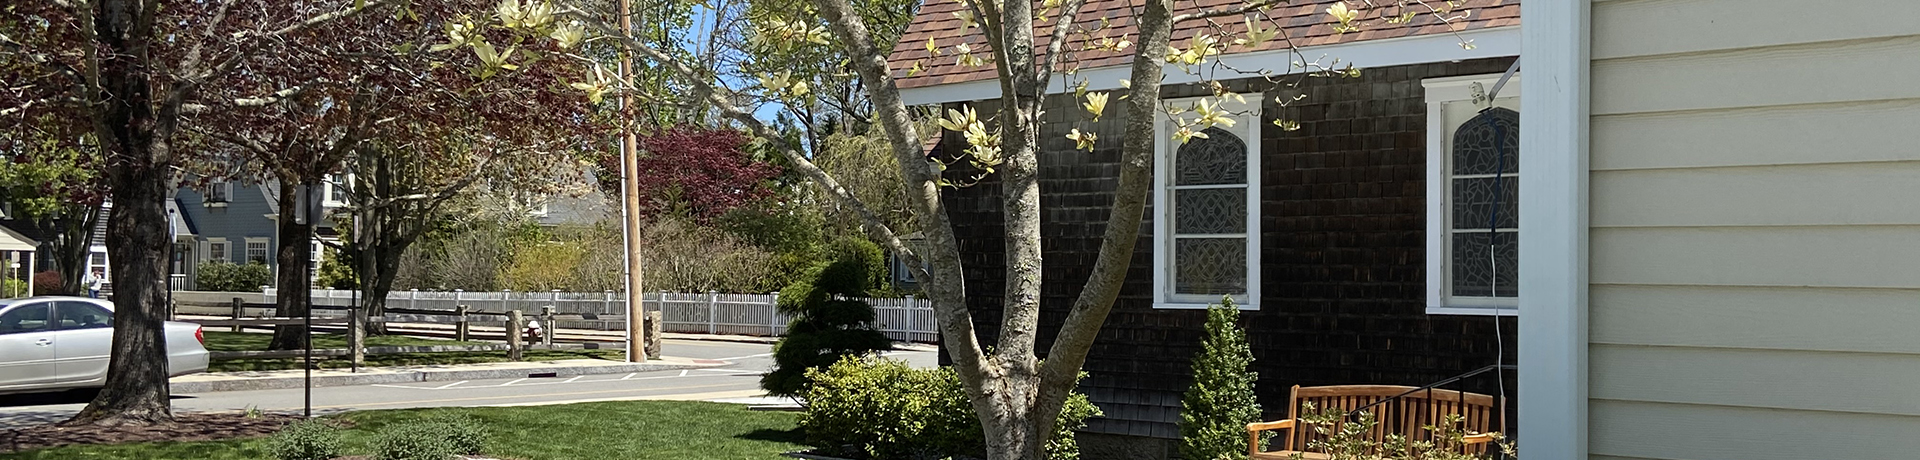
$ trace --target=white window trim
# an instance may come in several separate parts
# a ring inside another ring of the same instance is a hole
[[[1516,315],[1520,304],[1517,298],[1479,297],[1456,297],[1451,295],[1451,235],[1450,180],[1447,173],[1451,168],[1451,135],[1458,127],[1456,121],[1447,119],[1445,107],[1447,103],[1470,102],[1474,99],[1474,84],[1479,83],[1483,91],[1491,91],[1501,74],[1422,79],[1427,107],[1426,172],[1426,302],[1428,314],[1445,315]],[[1521,99],[1521,75],[1515,73],[1496,97],[1502,100]]]
[[[335,200],[333,194],[336,187],[349,184],[353,179],[354,175],[347,173],[328,175],[327,179],[322,181],[322,195],[323,199],[322,206],[325,208],[337,208],[347,206],[347,200]]]
[[[202,254],[202,262],[209,262],[218,260],[232,263],[231,252],[232,247],[226,238],[217,238],[208,238],[204,245],[206,249]],[[219,258],[214,258],[215,252],[212,246],[215,244],[220,244]]]
[[[111,257],[106,246],[100,245],[91,245],[89,248],[86,270],[90,271],[97,267],[106,276],[110,279],[112,270],[111,267]],[[99,256],[100,263],[95,265],[94,261],[95,254]]]
[[[241,264],[252,263],[251,254],[253,244],[258,243],[262,245],[264,249],[263,265],[269,265],[274,262],[273,258],[274,248],[269,239],[265,237],[248,237],[244,239],[244,244],[242,254],[245,260],[234,263]]]
[[[229,202],[233,199],[233,183],[230,181],[215,181],[210,187],[207,193],[202,196],[203,206],[216,208],[223,207],[227,207]],[[214,200],[211,192],[216,188],[221,191],[220,195],[224,198],[218,200]]]
[[[1173,139],[1169,116],[1164,112],[1157,112],[1155,127],[1156,152],[1153,177],[1154,241],[1153,251],[1154,295],[1153,309],[1203,309],[1218,302],[1172,299],[1172,205],[1169,198],[1171,165],[1178,141]],[[1243,299],[1235,298],[1236,308],[1243,310],[1257,310],[1261,297],[1261,238],[1260,226],[1262,105],[1266,96],[1256,93],[1242,95],[1247,102],[1222,101],[1221,109],[1240,113],[1234,117],[1238,123],[1232,128],[1223,128],[1234,132],[1246,143],[1248,151],[1247,204],[1247,293]],[[1176,107],[1185,107],[1203,98],[1182,98],[1162,101]]]
[[[310,253],[311,263],[308,269],[310,279],[318,280],[318,270],[324,260],[325,245],[323,242],[326,238],[318,237],[310,239]]]

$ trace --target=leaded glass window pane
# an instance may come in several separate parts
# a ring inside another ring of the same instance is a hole
[[[1225,188],[1221,189],[1187,189],[1174,191],[1175,234],[1237,234],[1246,232],[1247,194],[1246,188]]]
[[[1458,296],[1485,297],[1517,297],[1517,272],[1518,234],[1514,232],[1496,232],[1475,231],[1452,234],[1453,277],[1453,295]],[[1489,257],[1490,248],[1494,257]],[[1489,239],[1495,243],[1490,247]]]
[[[1174,158],[1174,186],[1226,184],[1242,184],[1247,182],[1246,177],[1248,164],[1246,143],[1226,130],[1214,127],[1202,131],[1208,138],[1195,137],[1179,147]]]
[[[1449,238],[1451,265],[1450,281],[1453,295],[1465,297],[1517,297],[1519,183],[1518,171],[1519,145],[1518,112],[1503,108],[1493,108],[1463,122],[1454,132],[1450,186],[1450,227],[1453,231]]]
[[[1497,187],[1499,211],[1497,221],[1492,222],[1494,228],[1517,228],[1519,179],[1515,177],[1507,176],[1498,179],[1490,177],[1480,178],[1454,179],[1452,183],[1453,222],[1452,227],[1456,229],[1482,229],[1489,228],[1490,219],[1497,217],[1492,215]]]
[[[1502,108],[1493,108],[1463,123],[1455,133],[1453,145],[1453,175],[1491,175],[1497,172],[1511,174],[1518,172],[1519,146],[1519,116],[1517,112]]]
[[[1238,295],[1247,293],[1247,267],[1246,240],[1242,238],[1178,238],[1174,243],[1175,293],[1180,294],[1221,295]]]

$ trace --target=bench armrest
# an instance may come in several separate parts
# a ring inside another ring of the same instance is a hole
[[[1249,440],[1249,455],[1260,453],[1259,446],[1260,432],[1272,430],[1291,429],[1295,427],[1296,421],[1292,419],[1278,421],[1251,423],[1247,425]]]

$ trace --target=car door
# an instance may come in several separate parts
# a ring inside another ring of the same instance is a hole
[[[57,358],[56,369],[59,381],[64,384],[104,381],[111,351],[113,317],[110,310],[88,302],[75,300],[54,302],[55,333],[59,343],[55,349]]]
[[[56,332],[52,330],[52,305],[48,302],[29,302],[0,307],[0,389],[43,385],[54,382],[57,374]]]

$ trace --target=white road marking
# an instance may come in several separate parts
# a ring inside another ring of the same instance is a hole
[[[401,385],[373,384],[368,386],[376,387],[391,388],[425,390],[432,390],[439,389],[441,388],[429,387],[421,387]]]
[[[560,383],[571,383],[579,380],[580,379],[584,377],[584,375],[580,375],[582,376],[577,376]]]
[[[679,375],[683,377],[688,375],[689,374],[689,370],[682,369]]]
[[[693,369],[698,371],[722,373],[726,375],[762,375],[764,372],[751,371],[735,369]]]
[[[741,359],[755,358],[762,357],[772,356],[774,353],[763,353],[759,354],[725,358],[718,358],[718,360],[723,361],[733,361]]]
[[[527,380],[531,380],[528,378],[521,378],[498,385],[496,386],[509,386]]]
[[[432,389],[446,389],[470,382],[465,380],[460,381],[434,388]]]
[[[632,378],[639,373],[630,373],[618,380],[627,380]]]

